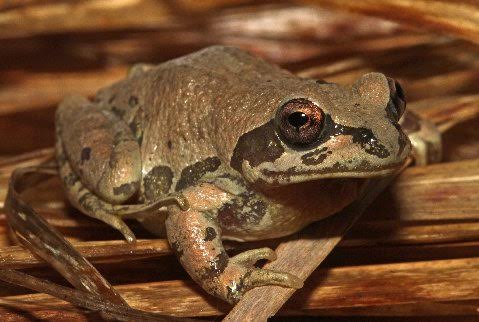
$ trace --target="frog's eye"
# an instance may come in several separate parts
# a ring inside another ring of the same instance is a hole
[[[404,112],[406,107],[406,101],[403,89],[397,81],[389,77],[387,78],[390,91],[390,101],[388,105],[388,109],[391,114],[396,121],[398,121]]]
[[[323,111],[314,103],[306,99],[300,98],[296,98],[288,101],[279,108],[276,117],[276,123],[281,134],[290,144],[307,145],[317,140],[323,127],[324,119]]]

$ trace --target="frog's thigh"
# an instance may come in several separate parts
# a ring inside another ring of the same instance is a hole
[[[139,144],[128,126],[109,111],[80,96],[72,96],[65,99],[59,106],[56,113],[56,127],[58,139],[73,170],[80,178],[83,185],[107,202],[114,203],[121,203],[133,196],[139,190],[141,178],[141,157]]]
[[[121,232],[128,242],[135,242],[135,237],[133,233],[120,217],[115,214],[120,206],[114,206],[102,200],[97,196],[86,188],[81,182],[79,177],[76,175],[63,155],[61,147],[57,143],[57,149],[59,164],[59,173],[64,186],[69,201],[78,209],[87,215],[102,221]]]
[[[434,124],[426,120],[421,118],[412,112],[407,111],[404,115],[400,122],[403,129],[407,134],[413,147],[413,153],[416,165],[425,165],[440,162],[442,158],[442,141],[441,134]]]
[[[215,210],[225,198],[225,194],[214,186],[207,184],[203,184],[198,186],[189,188],[183,192],[190,205],[188,210],[182,211],[177,207],[168,207],[169,215],[166,224],[168,239],[183,266],[190,276],[208,292],[231,303],[236,302],[248,290],[254,287],[266,285],[277,285],[287,287],[300,288],[303,284],[298,278],[287,273],[256,268],[252,266],[260,259],[275,260],[275,254],[271,249],[265,248],[250,250],[230,258],[225,251],[221,239],[221,230],[217,221]]]

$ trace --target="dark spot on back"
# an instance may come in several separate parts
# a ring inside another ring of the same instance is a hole
[[[143,131],[140,127],[140,125],[137,120],[136,117],[129,125],[130,130],[132,131],[134,135],[137,140],[138,144],[142,145],[141,144],[143,139]]]
[[[138,190],[138,186],[139,186],[138,182],[130,182],[132,183],[127,183],[123,184],[118,187],[114,187],[113,189],[113,193],[116,195],[124,195],[129,196],[133,194]]]
[[[130,96],[130,97],[128,101],[129,106],[132,107],[136,106],[138,103],[138,98],[135,96]]]
[[[214,240],[215,237],[216,239],[217,234],[214,228],[212,227],[207,227],[205,231],[205,236],[204,241],[210,241]]]
[[[78,200],[79,205],[88,213],[95,213],[99,211],[100,210],[104,209],[104,207],[103,203],[99,200],[97,196],[96,196],[90,192],[86,192],[88,193],[83,194]]]
[[[315,81],[317,84],[330,84],[326,81],[321,79],[319,79]]]
[[[134,119],[133,121],[129,123],[129,127],[131,131],[132,131],[135,135],[138,129],[138,124]]]
[[[170,188],[172,184],[173,174],[172,170],[167,166],[157,166],[152,168],[149,173],[145,176],[143,180],[144,188],[144,193],[146,200],[153,200],[158,199],[159,196],[164,195],[169,192]]]
[[[143,128],[142,124],[143,122],[146,118],[143,108],[140,106],[137,110],[135,115],[133,119],[128,125],[130,129],[134,135],[137,140],[137,142],[141,145],[143,138]]]
[[[172,144],[171,140],[168,140],[167,145],[168,149],[171,150],[172,148]]]
[[[87,147],[86,147],[82,149],[81,154],[81,164],[82,164],[86,161],[90,160],[91,154],[91,148]]]
[[[177,183],[175,189],[177,192],[185,188],[193,185],[197,183],[203,176],[209,172],[213,172],[217,170],[221,164],[221,161],[216,157],[209,157],[204,160],[198,162],[192,165],[186,167],[182,170],[180,178]]]
[[[125,115],[125,111],[121,109],[116,106],[112,106],[111,109],[112,112],[121,119],[123,119],[124,115]]]
[[[276,133],[275,129],[274,120],[272,120],[267,123],[244,134],[240,137],[234,149],[230,164],[234,169],[241,172],[241,168],[243,160],[247,160],[252,167],[256,166],[264,162],[272,162],[278,158],[284,153],[284,149]]]
[[[108,103],[110,104],[113,103],[114,99],[115,101],[116,95],[114,94],[108,99]]]

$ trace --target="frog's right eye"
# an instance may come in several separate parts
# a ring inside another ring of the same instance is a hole
[[[321,133],[324,121],[324,112],[315,103],[303,98],[294,98],[281,105],[277,112],[275,121],[280,133],[289,143],[297,145],[307,145],[317,140]]]

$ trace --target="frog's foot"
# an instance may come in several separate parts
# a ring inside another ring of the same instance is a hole
[[[433,123],[419,117],[411,111],[406,112],[401,120],[401,125],[405,131],[407,133],[413,147],[413,156],[416,164],[421,166],[433,163],[437,163],[441,161],[442,157],[442,142],[441,133],[437,127]]]
[[[289,273],[266,269],[257,268],[253,266],[257,261],[262,259],[273,260],[277,259],[274,251],[268,248],[261,248],[250,250],[230,258],[227,266],[222,274],[218,277],[217,284],[219,295],[231,303],[237,303],[246,291],[255,287],[273,285],[297,289],[303,287],[303,281],[297,277]]]
[[[136,241],[135,235],[123,220],[123,219],[115,214],[116,207],[124,207],[122,206],[113,205],[103,200],[85,187],[78,176],[74,172],[68,162],[59,162],[59,169],[60,177],[63,182],[67,196],[70,202],[78,209],[89,216],[100,220],[119,231],[123,235],[127,242],[131,243]]]

